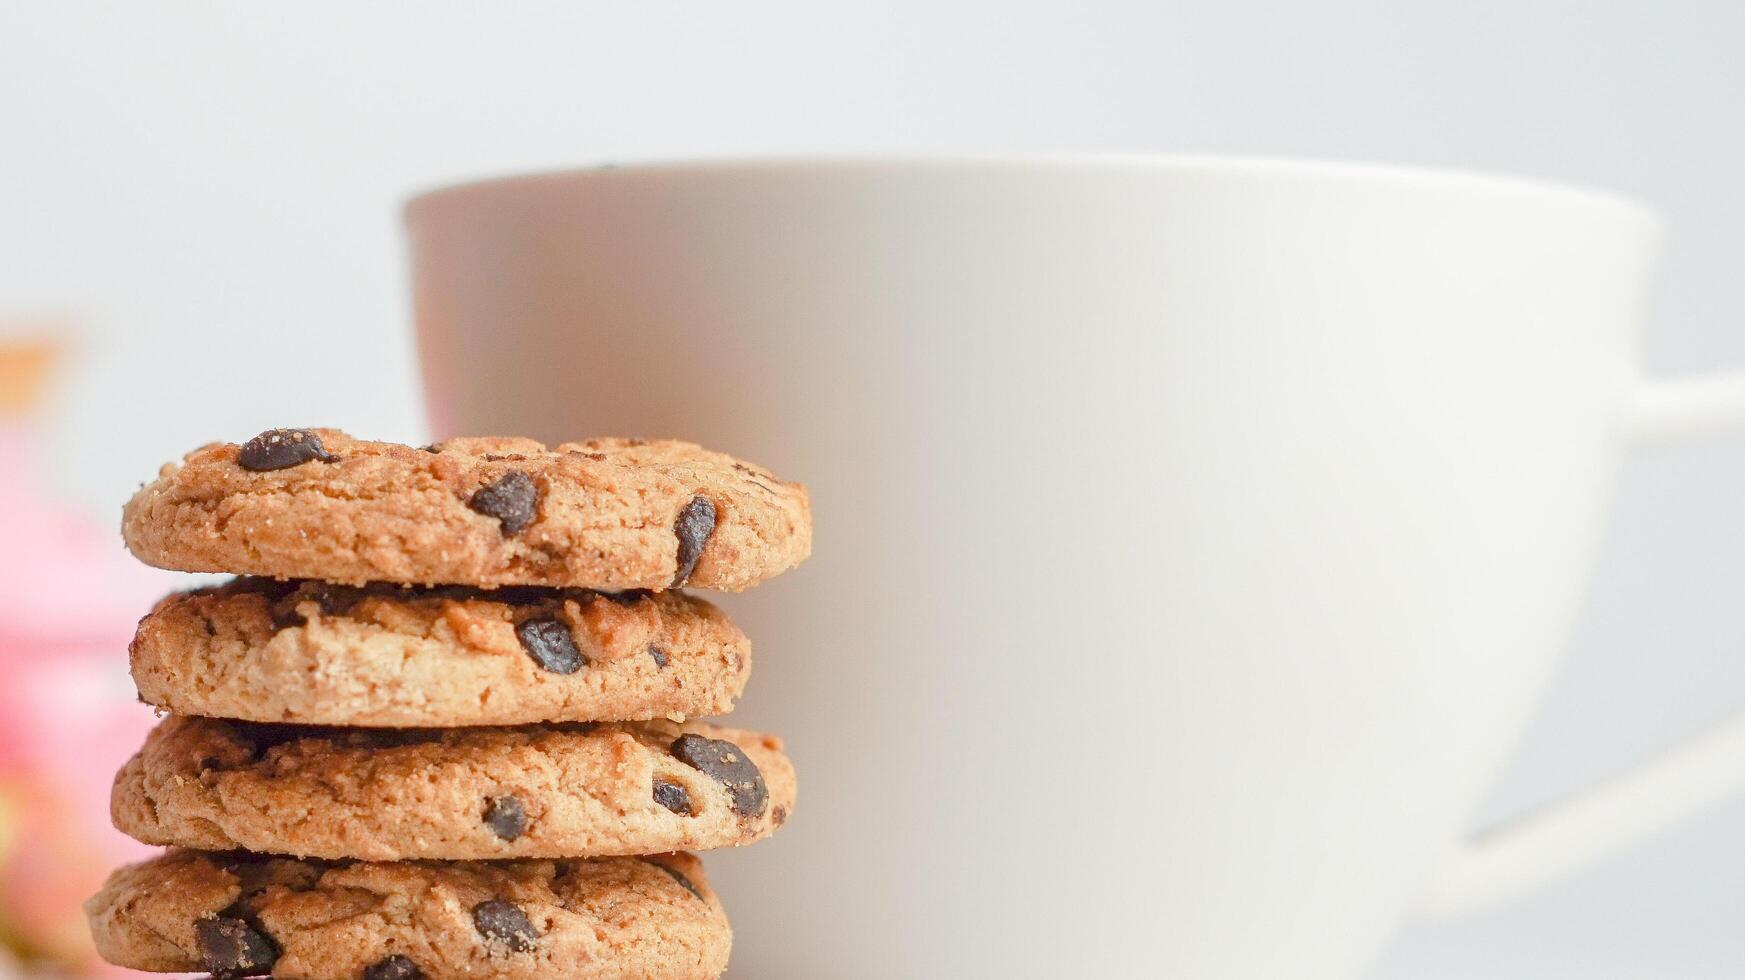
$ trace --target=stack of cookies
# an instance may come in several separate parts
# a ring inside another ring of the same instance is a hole
[[[124,538],[136,556],[157,567],[243,576],[163,600],[141,623],[130,656],[141,698],[169,713],[116,779],[111,810],[120,830],[171,851],[117,872],[86,907],[99,951],[114,964],[147,971],[340,980],[479,978],[708,978],[726,969],[732,932],[697,859],[684,851],[752,843],[780,827],[795,805],[795,776],[777,738],[688,720],[730,711],[750,672],[750,643],[720,611],[678,587],[740,590],[798,564],[810,551],[807,493],[761,469],[686,443],[607,439],[549,447],[525,438],[456,439],[423,448],[357,440],[332,430],[271,430],[242,445],[212,444],[167,467],[125,507]]]

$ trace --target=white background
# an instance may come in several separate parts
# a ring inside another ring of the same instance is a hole
[[[1595,182],[1644,197],[1667,211],[1673,238],[1644,358],[1660,371],[1745,364],[1745,4],[1704,2],[1035,3],[640,3],[486,4],[7,4],[0,17],[0,315],[66,314],[83,330],[82,362],[56,404],[56,480],[69,497],[110,517],[132,487],[171,454],[212,438],[241,438],[267,426],[321,424],[397,439],[422,435],[395,203],[409,191],[452,178],[614,159],[797,151],[1097,149],[1244,152],[1439,164]],[[1618,514],[1562,679],[1486,811],[1493,817],[1549,797],[1662,746],[1745,698],[1745,442],[1646,455],[1625,473]],[[1745,972],[1745,803],[1736,804],[1506,911],[1404,934],[1378,974],[1384,978],[1735,978]]]

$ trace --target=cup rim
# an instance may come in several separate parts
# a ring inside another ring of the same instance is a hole
[[[1606,211],[1656,226],[1663,220],[1659,210],[1647,202],[1620,192],[1566,180],[1448,167],[1266,155],[1116,152],[1062,152],[1058,153],[921,153],[757,155],[637,160],[493,175],[460,180],[421,190],[403,201],[402,216],[407,221],[445,202],[459,198],[581,179],[625,179],[652,175],[762,173],[786,170],[811,173],[865,170],[950,172],[955,171],[1151,170],[1159,172],[1275,175],[1339,181],[1366,181],[1532,197]]]

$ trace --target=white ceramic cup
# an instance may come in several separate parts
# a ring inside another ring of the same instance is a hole
[[[747,458],[812,487],[817,553],[797,572],[725,602],[757,644],[757,667],[737,722],[783,734],[802,776],[796,817],[768,844],[710,860],[737,928],[736,974],[751,977],[1006,977],[1337,978],[1356,974],[1415,903],[1452,911],[1522,888],[1694,808],[1745,777],[1745,727],[1725,726],[1666,759],[1462,848],[1457,837],[1532,710],[1569,628],[1622,454],[1637,440],[1745,423],[1745,378],[1644,383],[1634,344],[1658,242],[1654,215],[1613,196],[1527,180],[1366,166],[1181,158],[752,162],[612,168],[461,185],[414,199],[407,212],[427,399],[436,434],[507,432],[558,440],[601,434],[682,436]]]

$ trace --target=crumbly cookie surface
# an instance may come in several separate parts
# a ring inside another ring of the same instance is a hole
[[[793,769],[775,737],[698,723],[656,722],[458,729],[325,729],[174,716],[164,719],[115,778],[111,813],[117,828],[146,843],[374,861],[614,856],[741,845],[766,837],[787,819],[797,794]]]
[[[214,444],[195,450],[142,488],[124,508],[123,537],[136,557],[167,569],[315,579],[354,584],[381,581],[417,584],[528,585],[613,591],[684,586],[738,591],[795,566],[810,553],[811,521],[806,490],[747,463],[684,442],[601,439],[552,446],[520,438],[458,438],[424,448],[360,440],[331,429],[270,430],[244,444]]]
[[[724,972],[732,943],[729,924],[696,858],[687,854],[581,860],[536,860],[452,864],[418,863],[314,862],[246,854],[172,850],[155,859],[119,869],[84,907],[100,954],[115,965],[153,972],[207,972],[221,977],[270,975],[285,980],[475,980],[713,978]]]
[[[519,587],[482,590],[454,586],[430,589],[377,584],[361,588],[244,577],[221,586],[170,595],[142,620],[130,650],[133,675],[142,700],[175,713],[256,721],[382,727],[434,727],[695,717],[729,712],[749,677],[751,644],[718,608],[680,591],[604,593]]]

